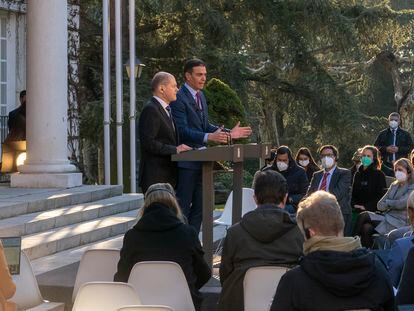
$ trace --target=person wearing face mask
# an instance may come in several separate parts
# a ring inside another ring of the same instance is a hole
[[[377,205],[377,209],[382,213],[380,214],[367,211],[360,214],[358,217],[355,227],[354,233],[361,236],[362,245],[366,247],[371,247],[373,244],[373,234],[378,233],[384,235],[395,229],[408,226],[407,203],[409,197],[412,191],[414,191],[414,181],[413,166],[409,160],[404,158],[395,161],[394,168],[396,179],[385,194],[380,200]]]
[[[414,148],[414,144],[410,133],[404,130],[400,127],[401,121],[400,115],[396,112],[394,112],[389,115],[388,119],[389,123],[389,127],[380,132],[378,136],[375,141],[374,145],[378,148],[381,153],[383,162],[389,167],[393,167],[393,163],[399,159],[408,157],[410,151]]]
[[[370,251],[362,247],[358,237],[343,237],[344,222],[338,203],[334,196],[323,191],[318,191],[307,198],[299,204],[297,219],[298,225],[305,238],[303,246],[304,255],[299,262],[299,265],[285,273],[279,283],[271,306],[270,311],[284,311],[303,310],[314,311],[351,310],[395,310],[395,300],[393,290],[389,276],[382,262]]]
[[[352,179],[350,170],[338,167],[337,163],[339,155],[337,148],[332,145],[325,145],[319,148],[319,154],[323,169],[315,173],[314,174],[307,192],[307,196],[319,190],[327,191],[335,196],[341,209],[345,223],[345,227],[344,231],[346,236],[350,235],[352,231],[352,217],[351,200],[350,196]]]
[[[296,212],[296,208],[301,199],[305,196],[309,183],[304,169],[297,164],[293,158],[291,150],[286,146],[280,146],[276,151],[276,157],[274,161],[272,166],[264,169],[264,170],[273,170],[279,172],[287,180],[288,188],[288,198],[285,209],[292,214]]]
[[[311,181],[312,177],[315,172],[320,170],[319,166],[316,163],[309,149],[305,147],[301,147],[298,151],[295,158],[298,165],[305,169],[306,174],[309,182]]]
[[[377,203],[385,193],[386,185],[385,174],[379,170],[381,165],[378,156],[379,150],[373,146],[366,146],[362,149],[361,166],[355,175],[352,187],[351,205],[356,212],[368,211],[375,212],[377,209]]]

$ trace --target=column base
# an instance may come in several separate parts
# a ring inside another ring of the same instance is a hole
[[[10,187],[27,188],[70,188],[80,186],[82,185],[82,173],[16,173],[11,175]]]

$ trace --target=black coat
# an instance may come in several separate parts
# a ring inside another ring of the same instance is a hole
[[[114,277],[114,281],[123,282],[127,282],[129,277],[130,271],[137,262],[146,261],[170,261],[175,262],[181,266],[187,280],[194,304],[198,307],[201,303],[201,294],[198,290],[211,278],[211,271],[203,257],[204,253],[195,231],[192,227],[181,222],[166,205],[155,203],[146,209],[145,213],[135,226],[126,233],[123,242],[118,265],[118,269]]]
[[[393,290],[388,274],[383,264],[377,259],[375,255],[362,248],[351,252],[323,251],[315,251],[302,258],[299,266],[289,271],[281,278],[270,311],[327,311],[363,309],[368,309],[374,311],[385,310],[395,310]]]
[[[408,157],[408,155],[414,147],[414,144],[410,133],[398,127],[396,134],[396,145],[399,149],[396,155],[396,160],[404,157]],[[392,161],[392,154],[386,152],[386,148],[391,145],[393,145],[393,135],[390,128],[387,128],[380,132],[374,143],[374,145],[378,148],[381,153],[382,159],[384,162],[391,163]]]
[[[6,138],[6,142],[11,141],[17,141],[26,140],[26,105],[24,104],[9,113],[8,118],[8,123],[9,133],[7,137]]]
[[[414,247],[410,249],[407,257],[401,277],[397,294],[396,298],[398,305],[410,304],[414,304],[414,297],[413,293],[414,285]]]
[[[351,206],[357,205],[361,205],[365,206],[366,210],[374,212],[377,210],[377,204],[378,202],[386,192],[386,183],[385,176],[383,172],[375,168],[374,165],[370,165],[365,171],[362,165],[354,176],[354,179],[352,189]]]
[[[139,184],[145,194],[149,186],[156,183],[169,183],[175,188],[177,179],[177,164],[171,161],[171,155],[176,154],[176,147],[178,143],[178,139],[172,121],[165,110],[159,102],[153,97],[142,110],[139,120],[139,133],[141,156],[139,175]]]
[[[275,205],[263,205],[244,215],[240,223],[233,225],[228,231],[224,242],[220,268],[220,281],[222,285],[222,289],[219,301],[219,310],[226,310],[243,311],[244,307],[243,300],[243,282],[245,274],[249,268],[259,266],[293,266],[297,264],[299,258],[302,254],[303,237],[296,223],[287,212],[279,208]]]
[[[278,171],[276,159],[272,166],[264,168],[263,171],[269,170],[273,170],[278,172],[284,176],[287,181],[288,187],[288,200],[287,204],[292,204],[295,208],[300,201],[306,194],[309,184],[308,178],[304,169],[296,164],[295,160],[291,156],[289,159],[289,165],[287,170],[283,171]]]

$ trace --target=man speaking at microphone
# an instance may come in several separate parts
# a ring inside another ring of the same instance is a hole
[[[233,139],[245,138],[250,136],[252,132],[251,127],[240,127],[239,121],[234,128],[230,130],[209,123],[208,116],[208,109],[205,96],[202,91],[206,82],[207,74],[206,65],[202,60],[196,59],[191,59],[185,63],[184,70],[184,75],[185,83],[180,89],[177,94],[177,100],[171,104],[172,112],[180,138],[180,142],[194,148],[205,147],[209,141],[221,144],[226,144],[230,138]],[[178,174],[177,195],[181,208],[189,223],[199,233],[202,221],[202,162],[184,162],[178,162]]]

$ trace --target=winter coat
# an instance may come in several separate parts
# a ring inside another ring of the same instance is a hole
[[[386,190],[386,182],[384,173],[374,167],[373,163],[372,165],[365,169],[362,165],[356,173],[354,177],[352,188],[351,206],[358,205],[363,205],[367,211],[375,212],[377,209],[377,205],[378,201],[382,198]]]
[[[404,186],[397,182],[393,182],[390,187],[386,193],[380,200],[377,205],[377,209],[382,212],[383,212],[385,219],[375,228],[378,233],[382,234],[386,234],[392,230],[408,225],[407,206],[407,201],[409,196],[414,189],[414,184],[405,183]]]
[[[374,311],[385,310],[395,310],[393,290],[390,279],[384,266],[374,255],[365,249],[360,248],[350,252],[322,250],[312,252],[301,259],[299,266],[289,271],[281,278],[270,311],[332,311],[362,309],[368,309]]]
[[[296,164],[295,160],[290,155],[289,160],[289,165],[287,170],[283,171],[279,171],[277,167],[276,159],[272,166],[266,168],[263,170],[273,170],[279,173],[287,180],[288,188],[288,200],[287,204],[291,204],[296,208],[300,201],[306,194],[309,184],[308,178],[304,169]]]
[[[170,261],[178,263],[183,271],[187,281],[194,303],[197,308],[201,303],[202,297],[198,289],[202,287],[211,277],[211,271],[203,257],[204,253],[195,230],[191,226],[187,225],[180,221],[168,207],[159,203],[154,203],[148,207],[141,218],[136,225],[125,234],[118,264],[118,269],[114,277],[114,281],[123,282],[127,282],[132,268],[137,262],[146,261]]]
[[[244,215],[240,223],[235,224],[229,229],[224,242],[220,268],[220,281],[222,285],[222,289],[219,301],[219,310],[227,310],[244,311],[243,294],[243,282],[246,271],[251,267],[264,266],[295,266],[299,258],[302,254],[303,237],[294,219],[285,211],[274,205],[261,205],[254,210]]]

